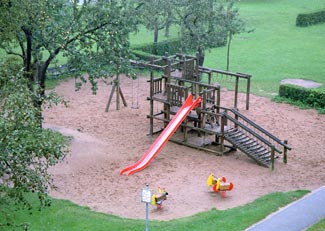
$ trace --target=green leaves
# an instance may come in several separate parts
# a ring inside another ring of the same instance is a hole
[[[130,56],[128,36],[130,31],[134,29],[137,20],[129,20],[136,17],[133,7],[127,1],[123,2],[115,1],[83,1],[79,3],[63,0],[10,0],[11,6],[1,6],[0,17],[1,28],[0,33],[0,48],[3,48],[9,54],[13,54],[20,58],[26,70],[25,77],[33,81],[39,82],[43,92],[45,87],[46,72],[50,64],[54,62],[58,54],[62,54],[68,61],[69,67],[75,71],[75,75],[80,76],[87,73],[92,80],[91,83],[95,83],[98,78],[111,76],[116,73],[130,72],[129,63]],[[94,92],[97,86],[93,86]]]
[[[41,204],[46,203],[46,195],[48,190],[51,185],[51,178],[47,171],[49,167],[54,165],[63,159],[68,151],[64,137],[58,133],[49,130],[42,129],[40,125],[40,113],[41,108],[34,106],[33,99],[41,97],[28,89],[26,82],[27,81],[23,76],[23,72],[18,69],[19,65],[15,65],[15,60],[10,60],[9,62],[2,65],[0,71],[0,89],[1,91],[0,100],[0,183],[9,187],[0,187],[0,200],[4,196],[9,196],[19,201],[23,201],[22,192],[30,191],[40,193]],[[49,96],[44,101],[50,101],[53,99]]]
[[[221,45],[225,45],[227,38],[227,33],[235,27],[230,26],[237,18],[237,10],[233,9],[234,1],[230,0],[225,1],[213,0],[205,1],[207,0],[195,0],[197,1],[189,0],[181,1],[182,8],[180,17],[181,19],[181,35],[185,45],[187,49],[191,49],[200,47],[201,49],[216,47]]]

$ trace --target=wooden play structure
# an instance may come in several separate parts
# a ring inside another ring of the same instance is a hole
[[[200,96],[203,99],[201,105],[190,113],[178,129],[170,139],[171,141],[194,148],[200,149],[222,155],[230,151],[239,150],[254,160],[262,166],[274,168],[274,159],[282,153],[285,164],[287,160],[287,150],[291,149],[287,142],[279,139],[248,118],[238,110],[239,98],[238,96],[239,90],[245,93],[245,109],[249,110],[249,100],[251,75],[240,73],[236,73],[210,68],[203,67],[198,65],[198,56],[192,56],[180,53],[172,56],[166,55],[158,59],[145,63],[132,61],[134,65],[146,67],[150,69],[150,94],[147,98],[150,102],[150,112],[148,116],[150,123],[150,137],[161,131],[154,131],[154,121],[162,121],[165,127],[176,113],[190,93],[195,98]],[[221,92],[222,84],[233,92],[233,104],[226,107],[221,105],[222,101]],[[154,109],[156,104],[160,104],[161,110],[156,113]]]

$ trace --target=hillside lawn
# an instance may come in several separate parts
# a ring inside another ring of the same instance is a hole
[[[318,89],[325,92],[325,70],[324,66],[325,54],[325,23],[304,28],[295,27],[296,14],[325,8],[325,2],[321,0],[299,0],[295,1],[289,0],[241,0],[239,4],[241,16],[247,21],[246,29],[254,29],[253,33],[243,33],[235,36],[231,46],[230,71],[247,73],[252,75],[252,93],[261,96],[271,97],[277,94],[280,81],[286,78],[301,78],[315,81],[324,84]],[[68,201],[53,199],[52,206],[38,211],[34,196],[30,198],[35,207],[32,211],[18,210],[12,205],[8,207],[1,206],[0,211],[6,211],[8,215],[7,220],[16,224],[29,223],[29,231],[40,230],[128,230],[144,230],[144,220],[125,219],[110,215],[93,212],[87,208],[78,206]],[[150,221],[150,230],[175,230],[179,231],[198,230],[242,230],[259,221],[269,214],[306,194],[308,191],[295,191],[286,193],[273,193],[265,196],[247,205],[223,211],[213,210],[198,214],[194,216],[168,221]],[[226,47],[206,51],[206,57],[204,66],[220,69],[226,69]],[[151,34],[144,29],[136,35],[131,36],[131,45],[153,41]],[[325,224],[323,219],[319,224],[309,230],[325,230]],[[0,230],[11,230],[8,226],[0,227]],[[2,225],[5,220],[1,212],[0,222]],[[173,33],[177,37],[176,29],[174,28]]]

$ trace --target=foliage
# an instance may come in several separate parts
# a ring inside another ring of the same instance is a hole
[[[145,0],[147,1],[139,0],[134,0],[139,3],[138,11],[140,15],[140,22],[149,30],[154,32],[154,39],[153,43],[156,44],[158,41],[158,35],[159,31],[165,29],[165,36],[168,37],[169,35],[169,29],[172,24],[176,22],[175,13],[174,14],[175,9],[174,4],[175,0]],[[155,48],[152,52],[153,54],[157,54]]]
[[[177,1],[172,0],[166,1],[153,0],[143,2],[139,11],[144,24],[148,30],[155,30],[154,37],[154,41],[153,45],[147,46],[143,46],[145,50],[142,48],[143,51],[157,55],[164,55],[164,52],[177,53],[180,47],[183,51],[190,50],[198,50],[200,57],[200,65],[203,64],[204,57],[203,50],[208,48],[226,45],[227,37],[228,35],[230,42],[233,35],[243,30],[243,22],[239,19],[238,10],[233,8],[235,0],[223,1],[218,0],[200,1],[187,0]],[[158,43],[158,31],[170,26],[172,24],[180,24],[180,36],[177,40],[167,41],[163,43]],[[174,45],[178,46],[175,52]]]
[[[188,217],[166,221],[149,221],[149,230],[174,231],[206,231],[210,230],[231,231],[239,231],[244,230],[265,217],[269,214],[276,211],[280,208],[300,198],[309,192],[305,190],[300,190],[284,193],[272,193],[262,197],[251,203],[242,206],[221,211],[216,209],[201,213]],[[48,230],[46,231],[63,230],[76,231],[83,230],[92,231],[111,230],[128,231],[126,230],[139,231],[144,230],[145,226],[144,216],[142,220],[126,219],[111,215],[95,212],[86,207],[80,207],[68,201],[53,199],[52,206],[41,211],[31,210],[31,214],[24,211],[14,211],[15,205],[8,209],[10,218],[22,223],[28,220],[30,224],[30,231],[39,231]],[[35,201],[35,197],[29,197],[31,201]],[[2,222],[0,216],[0,223]]]
[[[145,52],[141,50],[132,50],[133,53],[136,58],[137,59],[143,61],[150,61],[151,58],[156,59],[160,58],[160,56],[157,56],[153,55],[150,53]]]
[[[296,26],[304,27],[316,24],[325,22],[325,10],[321,10],[323,11],[319,11],[310,13],[298,14],[297,18],[296,19]]]
[[[325,231],[325,218],[322,219],[317,223],[305,230],[308,231]]]
[[[275,102],[280,103],[285,103],[297,106],[298,108],[303,110],[306,109],[315,109],[320,114],[325,114],[325,108],[318,107],[314,107],[307,104],[303,102],[294,100],[288,98],[277,96],[275,96],[271,99]]]
[[[64,158],[68,150],[63,136],[48,129],[41,129],[39,122],[39,108],[33,106],[33,100],[42,96],[30,91],[26,84],[27,80],[23,75],[24,71],[19,70],[14,60],[10,60],[1,66],[0,73],[0,153],[0,195],[1,211],[5,207],[6,201],[13,199],[18,202],[22,202],[24,206],[30,208],[30,204],[24,199],[24,193],[28,191],[37,193],[41,206],[49,205],[49,201],[46,196],[48,191],[52,185],[51,178],[47,171],[49,167],[54,165]],[[51,93],[47,98],[43,99],[49,107],[52,103],[56,104],[63,101]]]
[[[179,12],[179,17],[181,20],[181,38],[183,42],[183,46],[188,49],[203,49],[211,47],[216,47],[226,43],[227,31],[223,24],[223,17],[222,13],[224,8],[223,1],[211,0],[208,1],[204,0],[183,0],[179,2],[181,9]]]
[[[314,108],[325,108],[325,93],[317,91],[313,89],[310,89],[292,85],[288,84],[281,84],[279,90],[279,97],[302,103],[304,105]]]
[[[243,20],[239,17],[239,10],[238,8],[234,8],[235,1],[231,0],[226,7],[223,8],[223,25],[226,29],[227,33],[227,65],[226,70],[229,71],[230,59],[230,47],[233,36],[240,33],[245,32],[245,24]],[[248,31],[246,32],[250,32],[252,31]]]
[[[179,52],[179,48],[181,47],[181,40],[177,39],[172,39],[168,40],[165,40],[161,42],[159,42],[155,45],[156,53],[159,56],[164,56],[166,52],[170,54],[175,54]],[[151,43],[147,43],[149,44],[144,44],[140,46],[141,45],[136,46],[132,46],[132,52],[136,51],[134,50],[139,50],[144,52],[147,53],[147,56],[152,54],[153,53],[154,45]]]
[[[69,69],[75,70],[75,75],[80,76],[87,72],[94,92],[97,90],[96,78],[108,77],[116,73],[127,73],[129,70],[129,46],[128,35],[130,31],[134,29],[133,21],[128,19],[131,17],[136,17],[132,7],[125,2],[117,1],[79,1],[75,0],[71,1],[61,0],[4,0],[0,7],[0,22],[1,26],[0,35],[0,48],[4,49],[8,55],[14,55],[20,58],[25,68],[25,76],[29,81],[29,86],[31,90],[34,82],[38,82],[42,91],[41,93],[44,94],[46,74],[49,64],[54,63],[58,54],[62,54],[68,61]],[[79,85],[87,80],[82,76]]]

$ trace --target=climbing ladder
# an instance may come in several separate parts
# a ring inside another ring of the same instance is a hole
[[[273,135],[261,127],[251,120],[246,117],[237,110],[233,109],[226,109],[222,114],[222,127],[228,127],[228,129],[223,129],[222,133],[225,140],[229,142],[233,147],[233,149],[238,149],[245,154],[254,160],[259,164],[266,167],[270,167],[274,168],[274,159],[278,157],[282,153],[285,164],[287,160],[287,150],[291,150],[291,147],[287,143],[287,141],[283,141]],[[231,122],[232,126],[228,126]],[[283,152],[281,149],[282,146]]]

